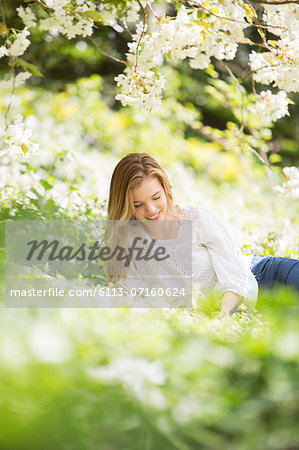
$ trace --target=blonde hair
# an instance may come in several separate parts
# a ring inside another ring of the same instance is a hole
[[[160,183],[165,193],[168,211],[173,215],[178,215],[178,209],[173,203],[172,187],[168,178],[165,172],[155,159],[150,155],[146,153],[130,153],[119,161],[115,168],[111,178],[109,195],[108,210],[108,221],[118,221],[118,223],[113,222],[112,225],[108,225],[105,237],[106,245],[114,246],[118,245],[125,247],[127,240],[127,236],[125,224],[130,220],[135,220],[133,198],[133,189],[140,186],[143,181],[148,177],[155,176]],[[115,277],[114,270],[120,265],[111,260],[105,262],[105,268],[110,279]]]

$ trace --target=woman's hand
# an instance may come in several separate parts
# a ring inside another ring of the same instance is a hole
[[[222,297],[222,304],[220,310],[220,314],[221,316],[225,316],[229,314],[240,302],[242,298],[242,296],[233,292],[228,291],[227,290]]]

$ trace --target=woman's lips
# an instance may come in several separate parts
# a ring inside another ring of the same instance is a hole
[[[147,217],[147,220],[154,221],[154,220],[158,220],[160,217],[160,215],[161,211],[159,211],[157,215],[150,216],[153,218],[151,218]]]

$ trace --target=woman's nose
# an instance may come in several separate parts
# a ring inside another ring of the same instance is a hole
[[[153,205],[148,205],[146,211],[146,215],[149,216],[153,215],[156,211],[156,207]]]

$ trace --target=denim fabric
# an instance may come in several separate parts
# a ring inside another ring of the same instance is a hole
[[[250,268],[256,279],[260,288],[272,288],[276,284],[291,286],[297,289],[299,294],[299,260],[287,258],[258,255],[254,255],[251,264]]]

